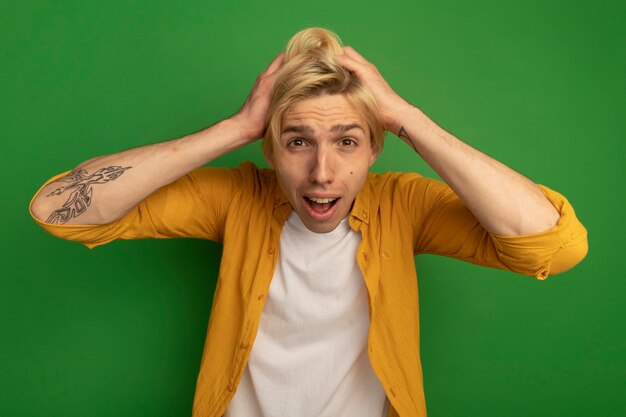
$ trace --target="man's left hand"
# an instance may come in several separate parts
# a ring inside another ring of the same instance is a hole
[[[401,126],[400,119],[404,113],[414,107],[395,92],[372,63],[367,60],[353,48],[349,46],[344,46],[344,55],[336,55],[336,59],[339,64],[345,68],[353,72],[369,89],[373,95],[378,105],[385,125],[385,129],[397,135]]]

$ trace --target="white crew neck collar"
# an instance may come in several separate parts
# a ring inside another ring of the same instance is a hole
[[[329,236],[341,233],[344,233],[350,229],[348,218],[347,216],[338,224],[336,228],[328,232],[320,233],[309,230],[303,222],[295,210],[293,209],[286,222],[288,225],[296,230],[300,233],[309,235],[314,236],[321,236],[319,237]]]

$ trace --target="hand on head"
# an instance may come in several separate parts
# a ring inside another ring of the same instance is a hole
[[[406,110],[410,109],[412,105],[399,96],[386,81],[375,66],[353,48],[349,46],[341,47],[342,53],[335,55],[336,62],[343,67],[356,75],[371,92],[379,108],[384,124],[385,129],[397,135],[400,128],[399,116]],[[274,84],[284,65],[285,57],[285,51],[278,54],[264,71],[258,76],[254,85],[241,108],[234,117],[241,122],[250,143],[264,136],[266,127],[268,113],[271,102],[271,95]]]
[[[265,127],[270,104],[270,95],[275,81],[283,64],[284,52],[280,52],[263,72],[257,78],[254,85],[240,110],[235,116],[240,119],[245,127],[250,142],[257,140],[264,135]]]
[[[407,102],[395,92],[382,76],[376,67],[353,48],[346,45],[343,49],[343,53],[335,57],[338,63],[343,67],[351,71],[368,87],[375,99],[378,105],[385,124],[385,129],[397,135],[400,126],[397,117],[404,109],[411,107],[411,104]]]

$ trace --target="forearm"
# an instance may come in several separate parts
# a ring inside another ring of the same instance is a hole
[[[416,107],[409,106],[400,118],[395,132],[417,152],[430,165],[464,202],[485,229],[496,235],[522,235],[542,232],[554,226],[559,218],[559,213],[545,196],[537,185],[512,169],[464,143],[440,127]]]
[[[84,162],[74,169],[69,175],[49,184],[41,190],[34,200],[31,209],[34,215],[40,220],[52,223],[83,224],[105,224],[120,218],[151,193],[195,169],[234,149],[249,143],[248,134],[237,120],[232,117],[199,132],[166,142],[149,145],[113,154],[97,157]]]
[[[553,227],[559,219],[559,214],[536,184],[502,164],[465,144],[441,128],[418,109],[408,103],[397,94],[384,79],[376,67],[351,47],[343,47],[343,53],[334,58],[344,67],[354,72],[367,86],[379,105],[381,118],[386,129],[398,135],[406,142],[430,165],[464,202],[485,229],[493,234],[506,236],[538,233]]]
[[[69,174],[43,187],[31,204],[31,211],[36,218],[47,223],[91,224],[106,224],[120,218],[150,194],[197,168],[226,153],[262,137],[270,104],[270,96],[276,76],[281,68],[284,53],[280,52],[259,76],[240,110],[232,117],[202,131],[166,142],[142,147],[110,155],[101,156],[84,162]]]

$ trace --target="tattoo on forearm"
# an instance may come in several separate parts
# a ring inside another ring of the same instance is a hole
[[[103,168],[89,175],[85,169],[78,169],[71,172],[67,175],[55,182],[67,183],[67,185],[58,188],[45,196],[48,197],[62,194],[67,191],[71,191],[69,199],[64,203],[63,207],[53,211],[47,220],[48,223],[58,223],[63,224],[70,220],[84,213],[91,203],[92,199],[92,185],[97,184],[103,184],[116,179],[124,173],[128,169],[133,167],[112,166]]]
[[[403,128],[405,127],[401,126],[398,136],[399,137],[406,140],[411,146],[414,150],[416,152],[419,154],[419,152],[415,146],[413,142],[413,141],[408,134],[408,132]]]

